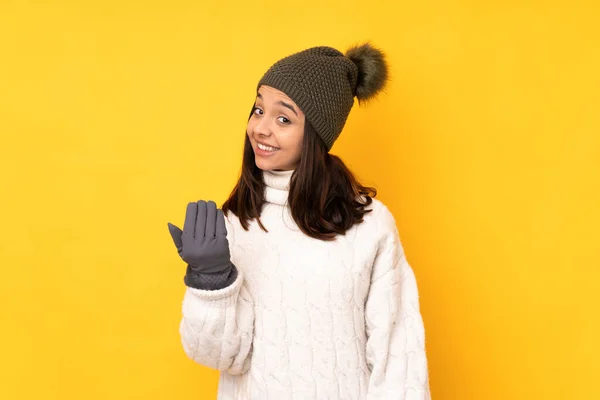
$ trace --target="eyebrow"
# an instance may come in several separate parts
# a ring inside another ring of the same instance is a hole
[[[291,104],[284,102],[280,100],[276,103],[279,104],[289,109],[297,116],[299,116],[298,115],[295,109]],[[257,97],[262,99],[262,95],[259,93],[257,93]]]

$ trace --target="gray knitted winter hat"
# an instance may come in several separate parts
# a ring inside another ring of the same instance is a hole
[[[388,76],[388,69],[384,53],[370,44],[367,43],[349,48],[345,54],[331,47],[321,46],[311,48],[295,53],[280,60],[270,67],[258,83],[257,90],[262,85],[268,85],[285,93],[298,105],[329,150],[342,131],[356,96],[360,103],[373,97],[385,86]]]

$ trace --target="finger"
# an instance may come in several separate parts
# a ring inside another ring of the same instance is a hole
[[[224,215],[222,210],[220,208],[218,211],[217,209],[216,228],[216,236],[226,236],[227,234]]]
[[[184,236],[193,238],[195,235],[195,227],[197,216],[197,204],[194,202],[190,202],[187,206],[185,219],[183,231]]]
[[[207,206],[206,202],[201,200],[197,202],[197,206],[198,210],[196,219],[195,234],[195,238],[200,238],[204,237],[205,233],[206,220],[207,214]]]
[[[169,231],[174,243],[178,250],[180,253],[183,247],[182,238],[182,230],[176,226],[170,223],[168,223],[168,225]]]
[[[207,215],[205,231],[205,237],[215,237],[216,223],[217,212],[216,205],[212,200],[207,203]]]

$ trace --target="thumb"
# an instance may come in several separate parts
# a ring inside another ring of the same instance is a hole
[[[177,248],[178,252],[181,254],[183,248],[182,237],[182,230],[176,226],[170,223],[168,223],[168,228],[174,243]]]

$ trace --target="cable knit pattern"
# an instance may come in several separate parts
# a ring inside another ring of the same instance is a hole
[[[286,203],[291,171],[264,171],[266,203],[260,217],[269,232],[265,234],[254,220],[248,232],[243,229],[236,216],[230,213],[226,219],[232,262],[238,269],[238,277],[229,287],[212,291],[187,288],[183,303],[183,316],[180,327],[183,346],[187,355],[196,362],[221,371],[218,400],[346,399],[351,400],[428,400],[430,396],[423,321],[420,313],[416,278],[405,257],[393,216],[384,204],[376,199],[370,207],[374,210],[365,216],[365,221],[329,243],[305,236],[293,221]]]

